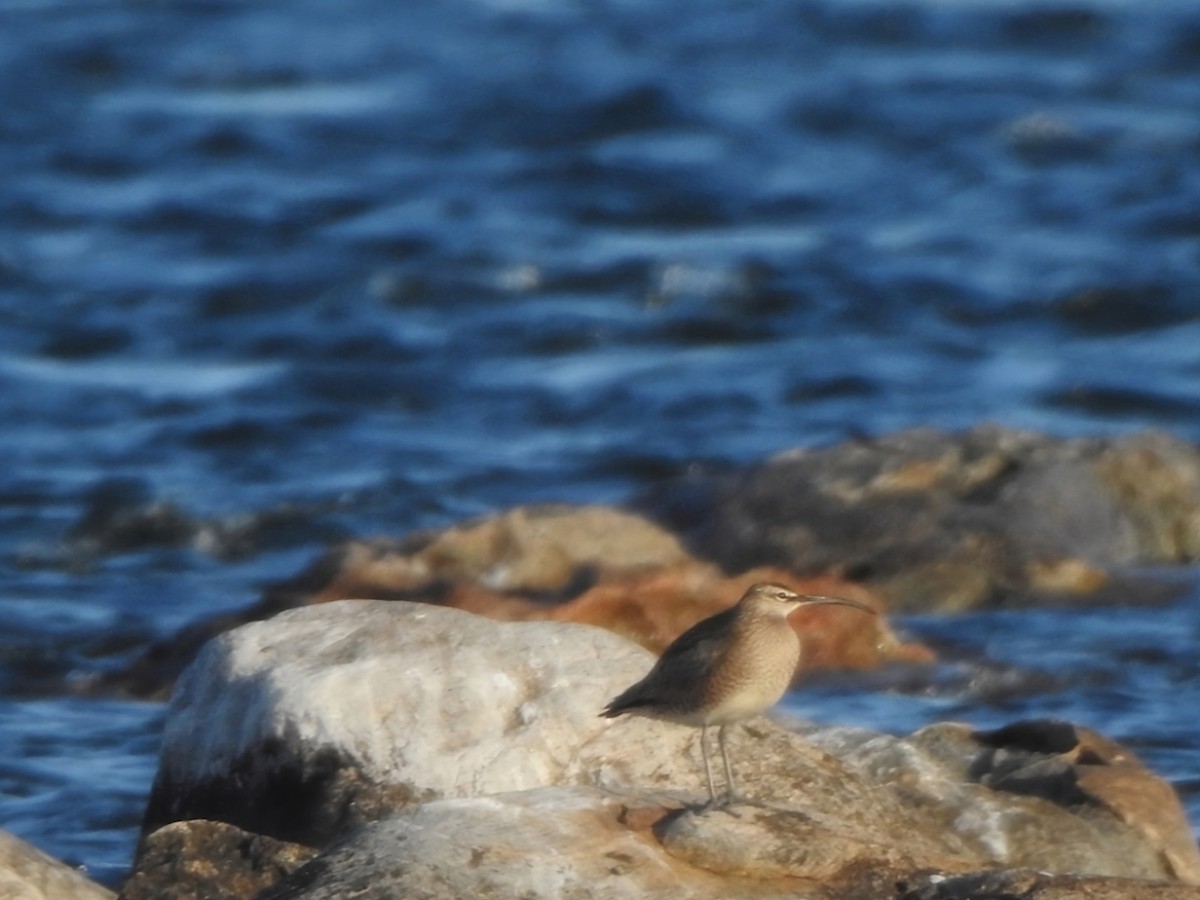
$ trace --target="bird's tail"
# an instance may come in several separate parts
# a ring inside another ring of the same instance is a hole
[[[645,699],[632,690],[627,690],[610,701],[599,715],[608,718],[613,718],[632,711],[646,704]]]

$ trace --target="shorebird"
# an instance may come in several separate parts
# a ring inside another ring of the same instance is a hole
[[[633,714],[699,727],[701,751],[709,793],[708,807],[718,806],[706,741],[708,726],[718,726],[718,741],[725,769],[728,803],[739,799],[725,744],[726,726],[766,711],[782,697],[793,678],[801,656],[800,640],[787,619],[800,606],[822,604],[846,605],[872,614],[876,611],[859,602],[837,597],[798,594],[778,584],[760,583],[749,588],[737,604],[692,626],[669,645],[648,674],[609,702],[601,714],[605,717]]]

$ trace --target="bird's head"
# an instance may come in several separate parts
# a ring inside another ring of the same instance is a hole
[[[756,611],[783,618],[802,606],[824,604],[834,604],[852,607],[874,615],[876,610],[860,602],[844,598],[819,595],[800,594],[778,584],[766,583],[754,584],[738,603],[749,607]]]

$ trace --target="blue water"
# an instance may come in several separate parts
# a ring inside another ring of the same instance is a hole
[[[1199,441],[1200,313],[1200,11],[1193,2],[758,0],[445,1],[434,6],[387,0],[139,3],[0,1],[0,619],[0,825],[115,884],[128,866],[164,710],[157,703],[79,698],[76,688],[189,622],[251,604],[264,585],[294,573],[330,542],[349,535],[400,534],[531,501],[621,502],[683,473],[732,471],[782,449],[920,425],[959,429],[986,420],[1068,436],[1160,427]],[[1200,822],[1200,732],[1176,710],[1197,708],[1197,592],[1167,609],[984,614],[901,623],[944,650],[937,672],[847,687],[822,683],[797,701],[812,718],[904,730],[947,716],[987,725],[1030,714],[1065,715],[1130,741],[1184,790],[1194,822]],[[139,516],[157,509],[171,527],[139,528]]]

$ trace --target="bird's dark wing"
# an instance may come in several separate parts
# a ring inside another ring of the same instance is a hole
[[[665,651],[647,675],[611,701],[601,715],[611,717],[643,707],[674,706],[681,694],[688,695],[693,693],[698,682],[703,682],[719,660],[728,641],[735,610],[731,608],[699,622],[679,636]]]

